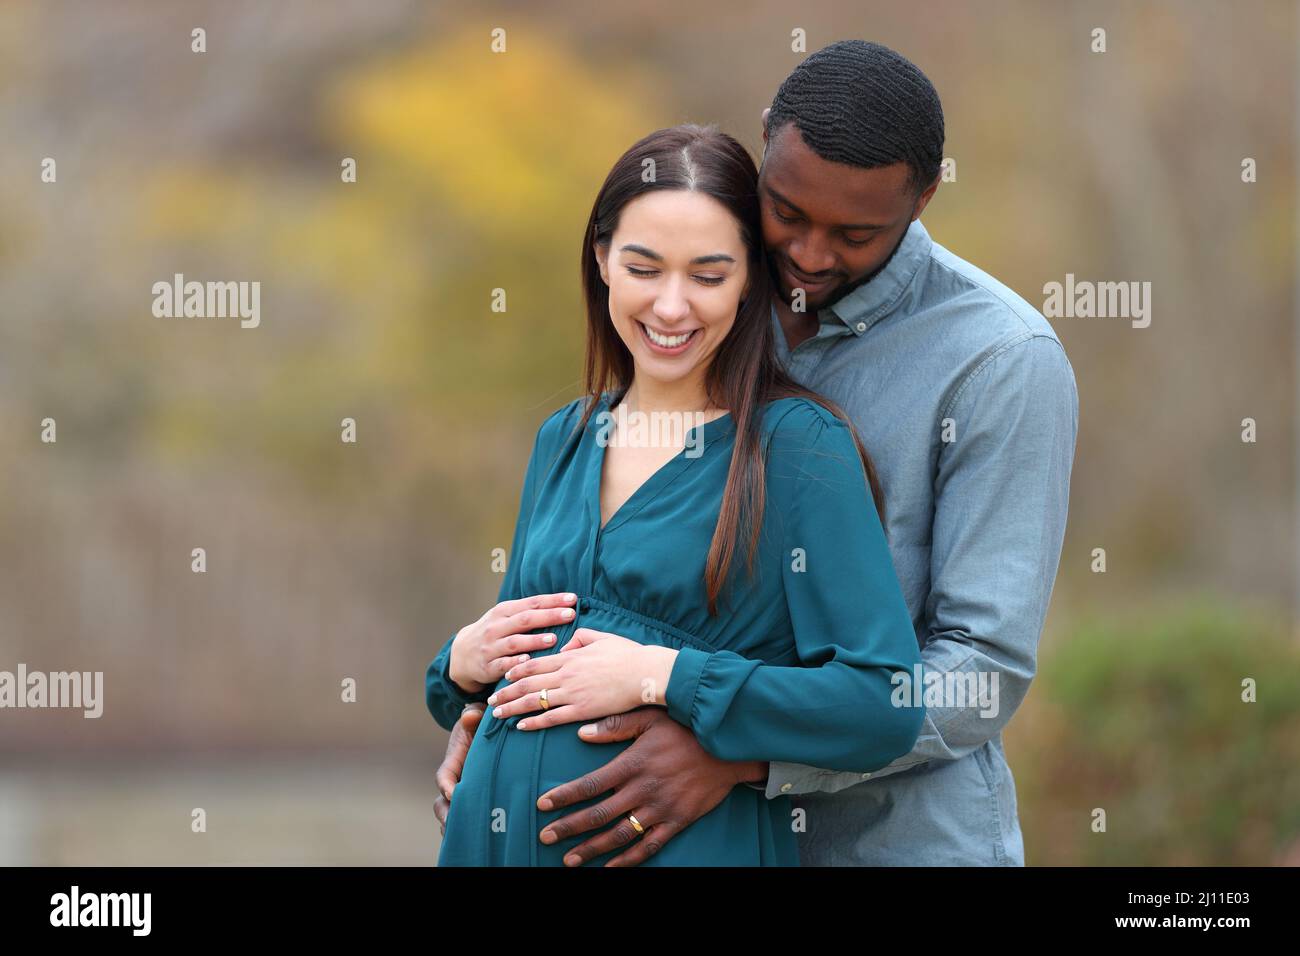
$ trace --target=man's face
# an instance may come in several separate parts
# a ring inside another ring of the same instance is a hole
[[[886,167],[867,169],[826,161],[807,146],[794,123],[787,123],[770,139],[764,130],[765,153],[759,179],[764,242],[781,297],[790,303],[797,287],[805,291],[805,311],[812,314],[842,297],[874,276],[888,261],[912,221],[919,216],[936,189],[937,181],[918,197],[908,185],[909,169],[903,161]]]

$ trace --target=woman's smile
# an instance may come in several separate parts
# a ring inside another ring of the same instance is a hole
[[[658,329],[653,329],[640,321],[634,320],[641,331],[643,340],[651,350],[658,354],[669,356],[681,355],[700,337],[696,334],[702,330],[698,327],[689,331],[670,334]]]

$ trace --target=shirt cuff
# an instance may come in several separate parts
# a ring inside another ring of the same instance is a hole
[[[679,649],[670,673],[668,686],[665,693],[665,702],[669,716],[687,728],[691,728],[694,703],[701,674],[711,654],[694,648],[684,647]]]

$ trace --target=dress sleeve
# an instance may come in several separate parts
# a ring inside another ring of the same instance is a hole
[[[669,715],[692,730],[703,747],[719,759],[789,761],[837,770],[871,771],[911,751],[924,719],[924,707],[893,705],[894,674],[906,673],[909,682],[918,676],[919,647],[849,426],[830,413],[797,405],[798,413],[787,413],[774,429],[768,463],[767,521],[783,529],[782,573],[784,590],[800,666],[773,666],[726,651],[707,652],[687,647],[678,652],[665,694]]]
[[[479,692],[467,693],[451,680],[449,670],[453,633],[426,670],[425,688],[427,708],[439,725],[448,730],[452,728],[467,704],[485,701],[492,693],[492,687],[486,687]],[[526,470],[517,519],[509,556],[507,570],[499,591],[497,603],[522,597],[519,592],[520,566],[541,467],[539,460],[544,434],[558,413],[539,428]]]

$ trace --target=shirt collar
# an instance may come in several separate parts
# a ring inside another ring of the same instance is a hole
[[[911,222],[901,244],[886,267],[871,280],[834,303],[819,311],[821,321],[837,320],[859,336],[891,311],[916,274],[921,264],[929,258],[933,243],[931,238],[919,219]]]

